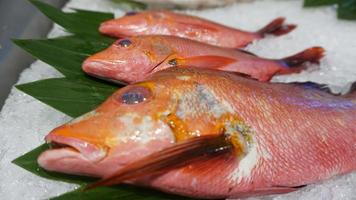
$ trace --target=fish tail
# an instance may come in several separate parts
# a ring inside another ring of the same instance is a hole
[[[313,47],[305,50],[292,56],[290,56],[276,61],[282,66],[278,74],[287,74],[291,73],[298,72],[306,68],[304,64],[308,62],[312,63],[316,63],[319,64],[320,60],[324,55],[325,50],[321,47]]]
[[[292,24],[284,24],[285,18],[281,17],[275,19],[257,32],[257,33],[263,37],[269,34],[278,36],[286,34],[296,28],[296,25]]]

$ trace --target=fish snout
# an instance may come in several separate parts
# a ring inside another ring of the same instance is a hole
[[[82,70],[87,74],[94,77],[108,81],[120,84],[122,84],[126,85],[128,81],[128,79],[127,81],[123,75],[122,80],[120,75],[118,78],[117,75],[122,73],[124,73],[119,70],[124,68],[122,67],[120,68],[119,66],[115,65],[115,63],[109,61],[97,60],[88,58],[83,62],[82,66]]]
[[[108,149],[94,145],[89,142],[79,139],[73,137],[69,137],[56,134],[56,129],[46,136],[45,141],[50,145],[50,149],[46,150],[38,157],[37,161],[40,166],[45,169],[51,171],[64,172],[62,173],[73,174],[86,175],[99,177],[102,176],[102,170],[98,170],[99,168],[100,162],[106,158],[108,153]]]
[[[101,33],[110,35],[114,33],[115,31],[114,32],[115,28],[115,23],[111,20],[107,20],[109,21],[106,21],[100,24],[99,29],[99,30]]]
[[[122,20],[118,19],[112,19],[114,20],[109,20],[101,23],[99,27],[99,32],[103,34],[115,37],[123,37],[127,36],[126,29],[126,27]]]
[[[51,144],[49,145],[53,148],[51,149],[69,148],[72,150],[77,152],[84,156],[87,160],[94,162],[97,162],[101,160],[106,156],[107,152],[106,148],[100,147],[96,145],[86,141],[80,139],[58,135],[54,133],[50,133],[46,138],[46,143]]]
[[[106,76],[109,68],[108,67],[104,62],[98,60],[94,60],[89,58],[83,62],[82,67],[83,71],[87,73],[87,74],[94,75],[101,75]]]

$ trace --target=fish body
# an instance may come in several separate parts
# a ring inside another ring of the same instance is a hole
[[[162,173],[150,173],[119,180],[115,179],[110,184],[123,182],[151,187],[167,192],[192,197],[215,199],[222,198],[233,198],[291,192],[305,185],[318,182],[339,175],[356,171],[356,111],[355,94],[348,97],[334,96],[306,86],[282,84],[262,83],[233,74],[219,71],[190,68],[171,68],[156,73],[145,81],[124,87],[116,92],[95,110],[56,129],[46,136],[46,141],[58,147],[43,152],[38,159],[40,166],[50,171],[101,177],[105,181],[116,176],[120,170],[128,174],[158,170]],[[182,162],[191,154],[176,154],[177,150],[183,152],[191,147],[183,144],[205,145],[204,143],[188,142],[196,139],[223,134],[230,139],[232,150],[216,155],[208,155],[209,148],[200,148],[208,154],[196,156],[201,159]],[[160,161],[162,163],[148,163],[151,159]],[[170,155],[177,155],[175,159],[169,161]],[[141,166],[140,170],[133,170],[135,166]],[[145,160],[150,154],[152,158]]]
[[[284,18],[278,18],[257,32],[250,32],[237,29],[213,22],[208,20],[193,16],[161,10],[162,11],[154,11],[132,12],[128,13],[124,16],[119,18],[106,21],[101,24],[99,31],[104,34],[116,37],[122,37],[144,35],[171,35],[190,39],[218,46],[234,48],[240,48],[245,46],[255,40],[261,39],[267,34],[282,35],[287,33],[294,29],[295,25],[284,24]]]
[[[324,50],[320,47],[316,47],[308,49],[296,55],[281,59],[268,59],[262,58],[245,51],[228,48],[219,47],[195,41],[188,39],[171,36],[156,36],[140,36],[127,38],[118,40],[107,49],[91,56],[84,61],[82,68],[87,73],[96,76],[128,83],[132,83],[144,80],[147,77],[156,72],[169,67],[189,66],[203,68],[208,68],[239,73],[263,81],[268,81],[276,74],[285,74],[298,72],[305,68],[305,62],[310,62],[317,63],[323,56]]]

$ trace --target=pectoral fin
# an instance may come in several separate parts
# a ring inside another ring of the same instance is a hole
[[[125,181],[145,176],[164,172],[179,167],[183,166],[192,161],[200,157],[208,154],[213,155],[229,152],[232,147],[230,143],[226,138],[224,134],[219,134],[217,135],[210,135],[198,137],[186,140],[186,141],[177,143],[172,146],[147,156],[141,159],[130,164],[107,177],[105,177],[101,180],[93,184],[88,186],[85,190],[94,188],[100,186],[107,186],[121,183]]]

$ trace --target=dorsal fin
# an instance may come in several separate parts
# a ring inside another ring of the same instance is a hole
[[[257,55],[251,52],[241,49],[236,49],[236,50],[246,54],[251,55],[257,57],[259,57]]]
[[[321,84],[309,81],[305,82],[291,82],[286,84],[292,84],[300,86],[305,88],[306,89],[312,89],[324,92],[334,96],[342,96],[346,98],[356,98],[356,82],[350,83],[347,90],[343,90],[338,93],[332,92],[331,87],[333,87],[326,84]]]
[[[346,98],[352,98],[356,99],[356,81],[352,83],[351,83],[349,87],[348,91],[345,95]]]
[[[185,165],[193,160],[208,154],[211,155],[225,153],[229,151],[233,147],[223,134],[214,135],[210,135],[197,137],[189,139],[183,142],[179,142],[172,146],[157,152],[149,155],[132,163],[110,175],[97,182],[86,187],[85,190],[91,189],[100,186],[107,186],[121,183],[125,181],[145,176],[167,171],[176,168],[180,167]]]
[[[322,84],[309,81],[305,82],[291,82],[286,84],[290,84],[297,85],[306,89],[312,89],[321,91],[332,95],[337,96],[342,95],[339,93],[333,93],[330,88],[327,84]]]

